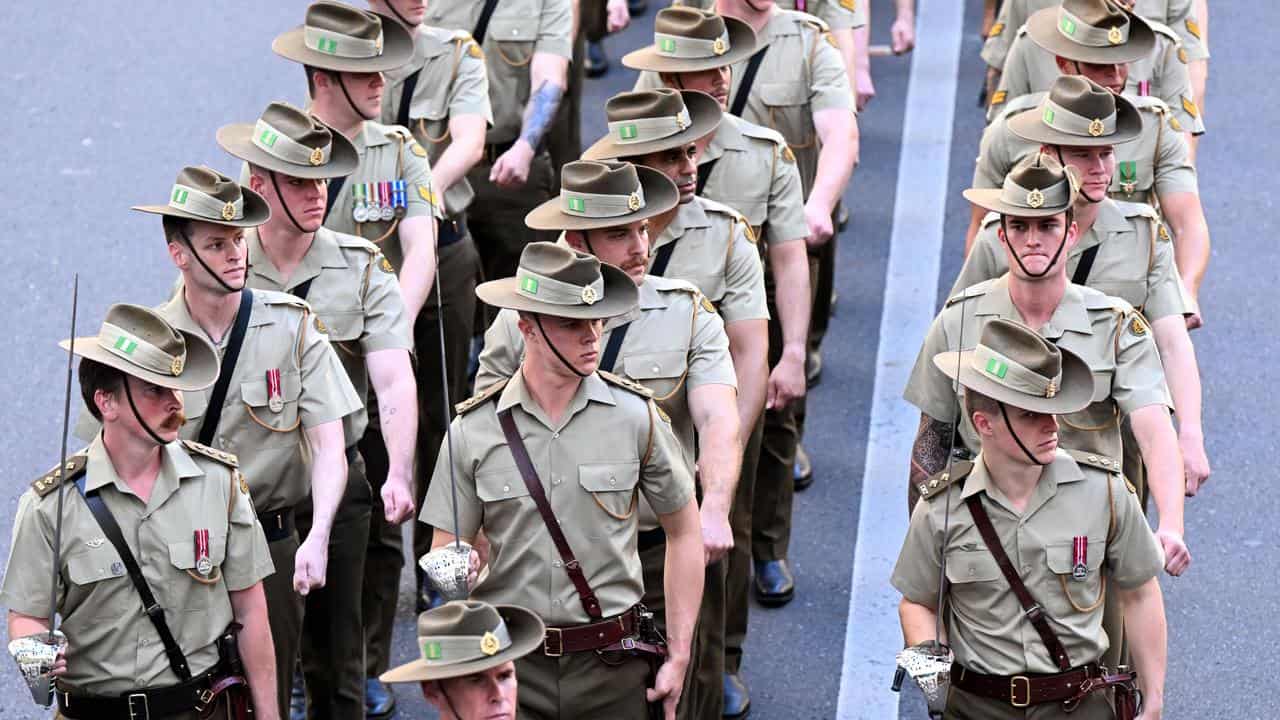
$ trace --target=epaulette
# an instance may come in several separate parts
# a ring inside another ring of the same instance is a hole
[[[815,29],[821,33],[829,32],[830,28],[827,22],[820,18],[804,12],[794,11],[784,11],[794,16],[797,25],[806,25]]]
[[[1145,96],[1126,96],[1126,99],[1130,101],[1137,109],[1159,114],[1165,114],[1169,112],[1169,106],[1164,100],[1157,96],[1151,95]]]
[[[380,252],[380,248],[373,242],[365,238],[345,233],[334,231],[334,235],[339,246],[345,248],[358,249],[367,252],[371,255],[376,255]]]
[[[787,146],[785,138],[776,130],[749,122],[745,121],[738,122],[738,127],[743,135],[758,139],[766,140],[776,145]]]
[[[1133,202],[1117,200],[1114,201],[1126,218],[1143,217],[1150,219],[1159,220],[1159,215],[1151,205],[1143,202]]]
[[[1075,460],[1077,464],[1089,466],[1104,471],[1117,473],[1121,472],[1122,466],[1120,460],[1110,458],[1106,456],[1093,453],[1088,453],[1081,451],[1064,448],[1062,449]]]
[[[511,378],[506,378],[495,382],[471,397],[455,405],[455,410],[459,415],[463,415],[474,409],[493,397],[504,389]]]
[[[472,39],[470,32],[464,29],[458,29],[451,32],[451,39],[455,41],[462,41],[464,42]]]
[[[684,280],[659,276],[650,276],[648,280],[660,292],[679,292],[689,294],[695,306],[700,306],[705,312],[716,313],[715,307],[711,302],[696,286],[689,282]]]
[[[1165,36],[1174,42],[1177,46],[1181,47],[1181,39],[1173,29],[1162,23],[1152,20],[1144,18],[1149,26],[1156,32]]]
[[[633,380],[604,371],[598,371],[599,376],[607,382],[611,384],[628,390],[647,399],[653,398],[653,394],[651,390]]]
[[[195,441],[185,439],[181,441],[184,448],[190,452],[194,453],[219,462],[229,467],[234,468],[238,468],[238,458],[235,454],[222,451],[202,444]]]
[[[948,469],[931,476],[929,480],[922,482],[917,486],[920,496],[925,499],[930,499],[938,495],[949,486],[957,481],[962,481],[973,470],[973,463],[969,461],[957,461]]]
[[[401,140],[408,141],[414,139],[410,130],[400,125],[383,125],[383,132],[389,140]]]
[[[474,39],[468,31],[464,30],[455,30],[452,36],[452,42],[456,44],[460,50],[466,50],[471,57],[481,60],[485,58],[483,50],[478,43],[474,42]]]
[[[993,117],[993,121],[1001,120],[1026,110],[1036,107],[1049,94],[1046,92],[1037,92],[1018,96],[1001,107],[999,112]]]
[[[310,305],[304,300],[294,295],[282,292],[266,290],[254,290],[254,296],[261,299],[264,304],[288,306],[300,309],[307,313],[311,312]]]
[[[74,480],[84,473],[87,465],[87,454],[80,453],[67,458],[65,468],[57,464],[30,484],[32,489],[40,498],[46,496],[59,486],[65,480]]]
[[[1075,285],[1071,287],[1080,293],[1086,309],[1106,309],[1126,313],[1133,310],[1133,306],[1123,299],[1116,296],[1109,295],[1089,286]]]
[[[958,294],[949,298],[943,307],[949,307],[966,299],[985,295],[992,283],[996,282],[999,278],[992,278],[973,285],[967,288]]]
[[[1002,214],[995,212],[988,212],[983,217],[980,223],[980,228],[985,228],[999,223]]]

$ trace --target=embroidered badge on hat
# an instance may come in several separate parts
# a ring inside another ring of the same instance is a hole
[[[170,369],[173,376],[180,376],[184,368],[184,359],[180,356],[176,356],[172,358]]]
[[[312,149],[309,157],[309,161],[313,166],[317,166],[323,164],[324,157],[322,148],[317,147]]]

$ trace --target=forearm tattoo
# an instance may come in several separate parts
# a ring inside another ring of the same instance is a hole
[[[565,89],[546,80],[537,90],[534,96],[527,105],[523,120],[523,126],[520,138],[527,142],[529,146],[536,149],[556,114]]]
[[[933,475],[945,469],[947,463],[951,437],[954,430],[954,424],[940,421],[922,413],[915,441],[913,445],[909,476],[908,499],[908,514],[913,509],[920,496],[918,489],[919,485]]]

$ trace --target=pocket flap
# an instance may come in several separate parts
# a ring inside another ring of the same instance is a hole
[[[970,550],[952,551],[947,554],[946,577],[952,583],[989,582],[1003,577],[999,567],[991,553],[985,547],[978,550]]]
[[[794,106],[807,104],[808,98],[806,87],[797,83],[781,83],[772,82],[757,84],[760,99],[765,105],[774,106]]]
[[[493,18],[490,22],[487,32],[487,38],[500,42],[532,42],[536,40],[538,23],[532,18]]]
[[[364,322],[364,314],[358,310],[323,311],[317,308],[317,314],[322,315],[328,330],[328,336],[331,342],[340,341],[351,341],[358,340],[362,334]]]
[[[126,571],[118,553],[104,537],[98,547],[92,547],[70,554],[67,558],[67,569],[70,580],[77,585],[86,585],[107,579],[126,576]]]
[[[584,489],[591,492],[608,492],[625,491],[629,492],[634,489],[638,481],[640,464],[637,460],[628,462],[594,463],[579,465],[579,482]]]
[[[625,374],[635,380],[666,378],[678,378],[684,373],[687,366],[687,356],[684,351],[668,351],[644,353],[629,355],[624,359]]]
[[[194,570],[196,566],[194,537],[193,539],[168,543],[170,564],[179,569],[186,570]],[[209,551],[209,559],[214,567],[220,566],[225,558],[225,536],[210,532]]]
[[[268,403],[268,395],[265,375],[241,383],[241,394],[245,404],[255,407],[266,407]],[[301,388],[300,375],[295,371],[281,371],[281,389],[283,400],[287,402],[292,402],[298,400]]]
[[[477,474],[475,478],[477,497],[483,502],[494,502],[528,496],[529,492],[517,468],[513,466],[506,470],[489,471]]]
[[[1073,571],[1073,541],[1062,541],[1064,542],[1046,543],[1045,549],[1047,565],[1052,572],[1059,575],[1071,576]],[[1100,566],[1105,556],[1105,540],[1097,540],[1089,539],[1087,555],[1085,564],[1090,572],[1096,571]]]

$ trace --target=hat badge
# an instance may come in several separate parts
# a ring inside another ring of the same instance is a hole
[[[1103,120],[1094,118],[1089,124],[1087,130],[1090,136],[1097,137],[1102,135],[1105,130]]]
[[[491,656],[497,653],[500,648],[500,643],[496,635],[491,632],[487,632],[482,636],[481,643],[481,651],[486,655]]]
[[[582,301],[588,305],[592,305],[599,300],[599,296],[593,287],[589,286],[582,287],[581,296]]]
[[[683,131],[689,127],[690,123],[685,117],[684,115],[677,115],[675,119],[678,127],[680,131]]]
[[[172,357],[170,369],[172,375],[177,376],[181,374],[184,368],[184,359],[180,356]]]
[[[317,147],[312,149],[309,157],[309,161],[314,167],[322,164],[324,159],[322,148]]]
[[[235,208],[232,202],[226,202],[221,211],[222,219],[229,221],[235,218]]]
[[[1118,45],[1122,43],[1123,37],[1120,27],[1116,26],[1109,29],[1107,37],[1109,42],[1114,45]]]
[[[712,46],[713,53],[718,56],[726,53],[728,49],[727,44],[723,38],[716,38]]]
[[[1044,205],[1045,199],[1043,192],[1039,188],[1030,190],[1027,194],[1026,201],[1028,206],[1034,209],[1038,209]]]
[[[628,208],[632,211],[638,211],[642,206],[641,200],[639,194],[636,192],[632,192],[628,198]]]
[[[1049,399],[1054,398],[1057,393],[1058,388],[1056,383],[1054,380],[1050,380],[1046,388],[1045,393],[1045,397]]]

